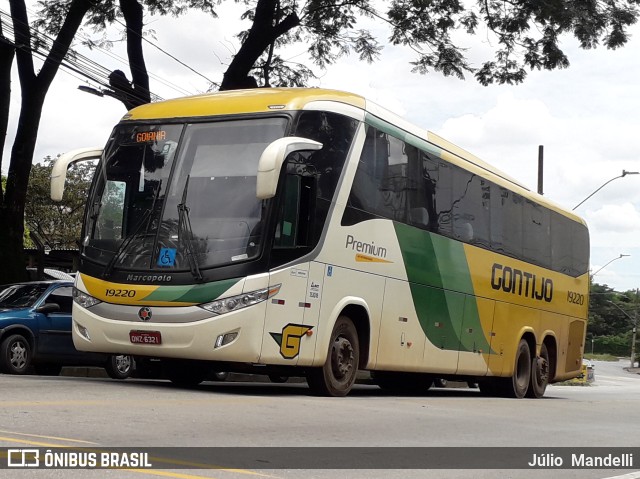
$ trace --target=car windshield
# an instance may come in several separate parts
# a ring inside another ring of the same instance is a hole
[[[21,308],[33,306],[47,289],[49,285],[44,283],[32,283],[30,284],[17,284],[8,286],[1,290],[0,291],[0,308]]]

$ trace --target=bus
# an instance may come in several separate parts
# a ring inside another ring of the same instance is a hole
[[[304,377],[315,395],[347,396],[359,375],[390,391],[419,393],[428,389],[436,378],[476,382],[485,395],[541,398],[548,384],[580,375],[585,336],[588,304],[589,233],[584,221],[473,155],[356,94],[322,89],[267,88],[213,93],[143,105],[128,112],[114,128],[105,147],[76,150],[60,157],[52,173],[52,198],[62,197],[66,168],[75,161],[100,157],[88,196],[80,246],[79,272],[74,288],[73,339],[78,350],[133,355],[141,361],[152,357],[166,366],[167,376],[176,384],[199,384],[214,370]]]

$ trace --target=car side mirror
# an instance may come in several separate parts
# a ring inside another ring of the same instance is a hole
[[[35,309],[35,312],[45,314],[53,313],[54,312],[58,312],[61,310],[60,306],[56,303],[46,303],[41,306]]]

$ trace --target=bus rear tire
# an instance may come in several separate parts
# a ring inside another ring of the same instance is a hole
[[[514,370],[512,377],[506,381],[505,388],[505,396],[521,399],[527,394],[529,388],[529,384],[531,380],[531,374],[532,360],[529,345],[525,339],[521,339],[517,349]]]
[[[549,379],[549,371],[550,367],[548,350],[545,344],[542,344],[539,356],[533,358],[532,362],[529,387],[527,393],[527,397],[534,398],[540,398],[544,395]]]
[[[532,362],[529,345],[526,340],[521,339],[517,349],[513,375],[507,378],[503,377],[497,377],[487,378],[479,382],[479,387],[482,394],[486,396],[516,398],[520,399],[526,396],[530,387]]]
[[[345,316],[340,316],[335,323],[331,336],[327,358],[324,365],[320,368],[314,368],[307,371],[307,381],[309,386],[314,394],[325,396],[342,397],[349,393],[356,379],[359,363],[359,343],[356,329],[351,319]]]

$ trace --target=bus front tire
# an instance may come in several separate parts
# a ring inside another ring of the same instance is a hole
[[[310,369],[307,373],[307,382],[313,393],[324,396],[342,397],[349,393],[356,379],[359,363],[359,343],[356,329],[351,319],[345,316],[339,316],[332,331],[326,362],[322,367]]]

